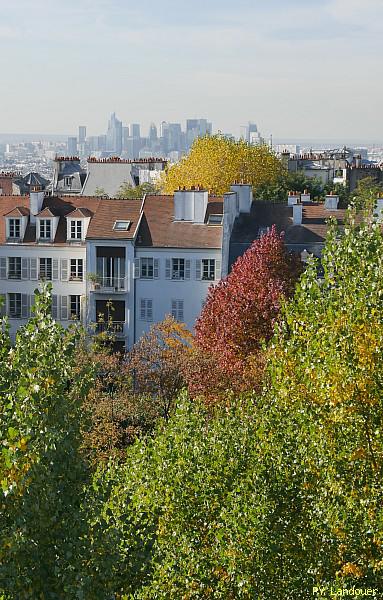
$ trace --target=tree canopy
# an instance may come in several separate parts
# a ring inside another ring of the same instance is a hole
[[[263,184],[275,182],[283,171],[282,164],[266,145],[253,146],[242,140],[237,141],[218,135],[197,138],[194,142],[189,154],[178,163],[169,167],[162,177],[161,184],[164,193],[171,194],[180,187],[202,186],[212,194],[219,195],[229,191],[234,181],[242,181],[252,184],[254,189]]]

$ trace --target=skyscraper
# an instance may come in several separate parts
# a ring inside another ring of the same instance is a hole
[[[108,123],[107,140],[107,151],[114,152],[119,155],[122,151],[122,122],[117,119],[115,113],[113,113]]]
[[[78,132],[78,140],[80,145],[85,143],[86,137],[86,126],[81,126],[80,124]]]
[[[207,119],[187,119],[186,124],[186,142],[189,149],[196,138],[204,136],[208,134],[210,135],[212,131],[212,123],[208,122]]]
[[[77,137],[73,137],[75,136],[71,137],[68,137],[67,144],[67,152],[68,156],[76,156],[77,154]]]

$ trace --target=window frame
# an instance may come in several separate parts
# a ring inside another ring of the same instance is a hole
[[[70,237],[68,238],[71,240],[82,240],[83,238],[83,220],[81,219],[72,219],[70,220],[69,233]]]
[[[206,281],[213,281],[215,280],[216,270],[216,260],[213,258],[203,258],[205,259],[201,259],[201,280]],[[206,277],[205,275],[205,265],[206,267],[207,275]],[[206,265],[204,263],[208,263]]]
[[[22,317],[22,294],[20,293],[15,293],[11,292],[13,293],[8,293],[8,313],[10,318],[21,319]],[[19,312],[15,310],[14,310],[12,315],[12,311],[11,307],[14,302],[14,307],[17,308],[19,303],[20,308]]]
[[[21,218],[13,217],[8,219],[8,238],[11,239],[21,239]],[[16,235],[16,232],[18,228],[18,235]]]
[[[83,259],[81,258],[70,258],[69,261],[69,281],[83,281],[84,279],[84,270]]]
[[[52,219],[47,218],[45,219],[39,219],[39,239],[46,240],[52,240]],[[49,229],[49,236],[45,235]],[[43,236],[42,234],[43,231]]]
[[[8,262],[7,279],[17,280],[21,280],[22,278],[22,258],[20,257],[16,257],[10,256],[12,257],[8,257]],[[19,265],[19,269],[18,267],[13,270],[16,272],[16,276],[11,276],[11,262],[15,262],[18,261]]]
[[[185,280],[185,259],[183,258],[172,258],[171,261],[171,279],[174,280]],[[178,276],[175,275],[178,273]]]
[[[39,260],[39,280],[50,281],[52,281],[53,277],[53,261],[51,257],[40,257]],[[42,275],[42,271],[46,271],[44,275]],[[41,266],[44,265],[44,267]]]
[[[69,294],[68,311],[68,319],[70,320],[81,321],[81,295],[75,294],[71,294],[70,296]],[[75,305],[74,311],[73,309],[73,305]]]
[[[154,279],[154,258],[152,257],[141,257],[140,262],[140,278],[143,279]],[[143,273],[144,269],[145,268],[147,272],[145,276]],[[150,275],[150,271],[151,269],[151,273]]]

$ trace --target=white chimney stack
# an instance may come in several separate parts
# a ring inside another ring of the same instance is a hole
[[[292,206],[297,204],[300,200],[300,196],[299,192],[295,192],[291,191],[288,194],[288,206]]]
[[[301,194],[301,200],[302,204],[309,203],[311,202],[311,196],[308,190],[304,190],[303,194]]]
[[[204,223],[208,201],[208,191],[192,186],[192,189],[184,189],[175,191],[174,196],[174,219],[177,221],[191,221],[197,223]]]
[[[40,186],[36,185],[37,186],[31,186],[30,195],[30,223],[32,224],[36,223],[36,215],[41,211],[44,199],[44,192]]]
[[[327,195],[325,197],[325,201],[324,208],[328,210],[337,210],[338,207],[339,197],[338,195],[334,195],[332,191]]]
[[[293,205],[293,225],[300,225],[302,224],[302,220],[303,208],[301,203],[299,203]]]
[[[239,201],[239,213],[250,213],[253,200],[252,184],[247,184],[234,182],[234,184],[230,186],[230,190],[236,193],[238,197]]]

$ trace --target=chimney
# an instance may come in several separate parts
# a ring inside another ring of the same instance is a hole
[[[338,206],[339,198],[339,196],[334,194],[332,190],[329,194],[325,196],[325,201],[324,208],[328,210],[337,210]]]
[[[305,204],[310,203],[311,199],[311,196],[309,192],[305,189],[303,193],[302,195],[301,193],[301,200],[302,204]]]
[[[301,203],[298,203],[293,205],[293,225],[301,225],[302,223],[302,216],[303,208]]]
[[[355,167],[357,168],[361,168],[362,166],[362,158],[360,154],[359,154],[355,156]]]
[[[298,204],[300,200],[300,194],[297,192],[290,191],[288,194],[288,206],[292,206]]]
[[[174,191],[174,219],[177,221],[191,221],[197,223],[204,223],[205,219],[206,211],[208,200],[208,192],[205,190],[196,189],[194,185],[190,190],[186,189],[178,190]]]
[[[239,201],[239,213],[245,213],[250,214],[253,200],[252,184],[248,184],[233,182],[235,183],[229,187],[231,191],[236,193],[238,197]]]
[[[30,191],[30,223],[35,225],[36,221],[36,215],[41,211],[43,203],[44,197],[44,192],[39,184],[34,186],[31,186]]]

